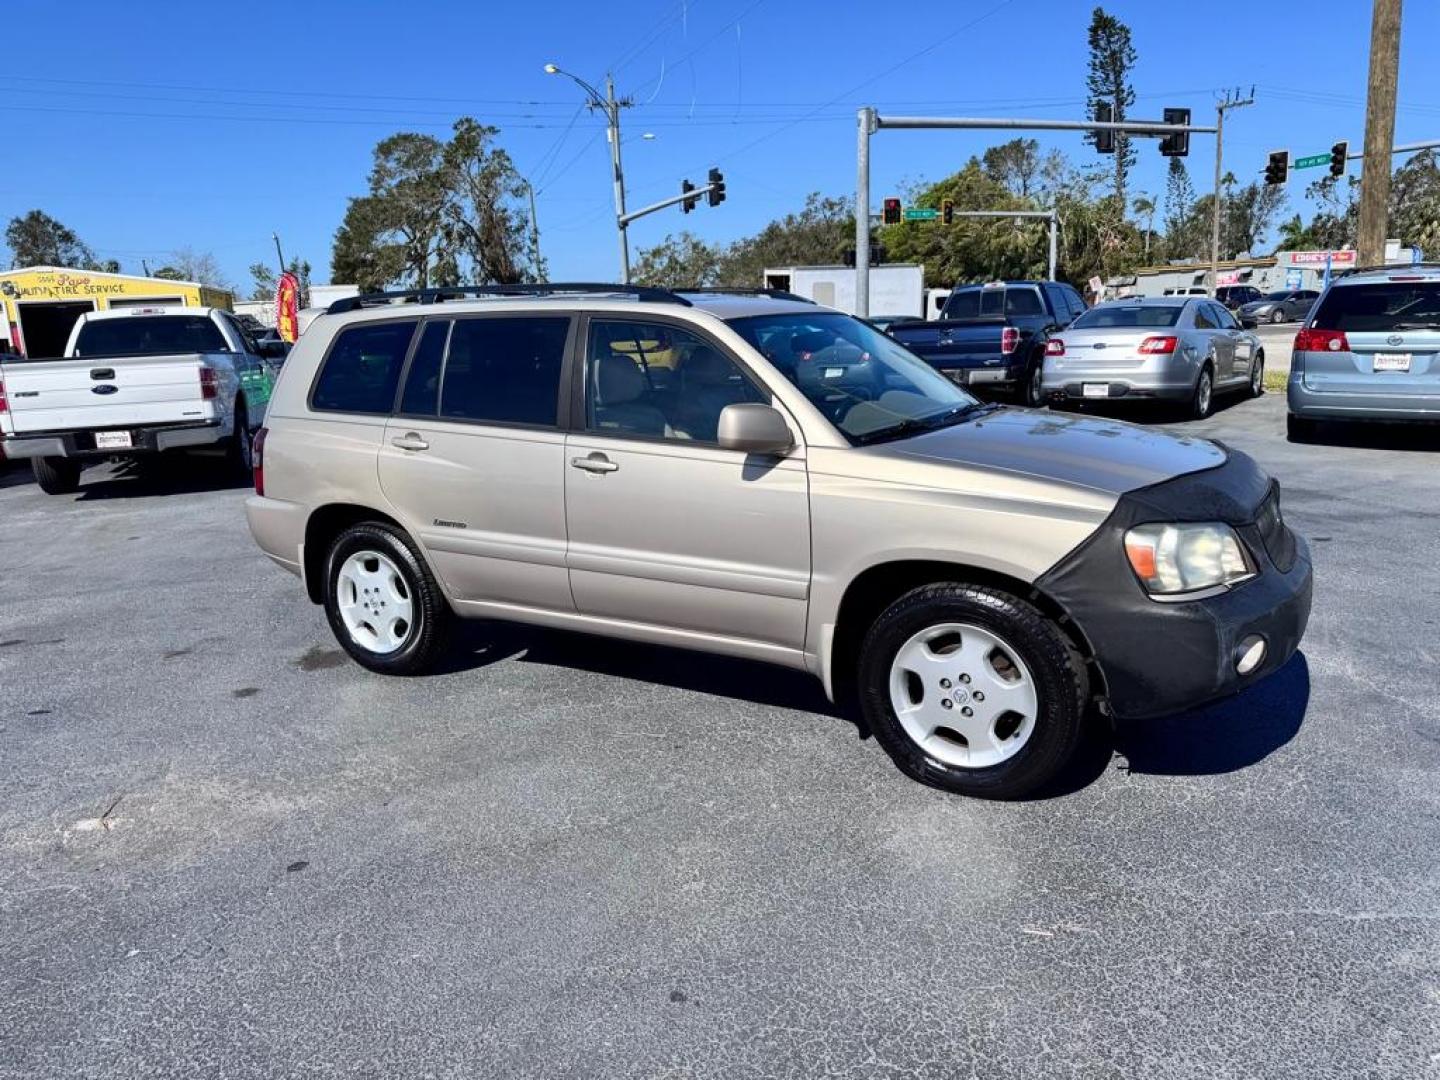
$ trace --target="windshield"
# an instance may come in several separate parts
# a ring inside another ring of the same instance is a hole
[[[96,320],[85,323],[77,334],[74,356],[161,355],[179,353],[227,351],[227,346],[219,330],[209,317],[196,315],[170,316],[150,315]]]
[[[869,442],[946,422],[980,406],[978,401],[890,338],[851,316],[818,310],[814,312],[730,319],[729,325],[798,388],[851,442]]]
[[[1314,316],[1312,325],[1318,328],[1357,332],[1379,332],[1408,329],[1440,329],[1440,280],[1409,282],[1380,282],[1340,286],[1329,290]]]
[[[1173,327],[1177,322],[1183,306],[1178,304],[1128,305],[1123,304],[1101,305],[1090,309],[1078,317],[1070,326],[1075,329],[1100,328],[1148,328]]]

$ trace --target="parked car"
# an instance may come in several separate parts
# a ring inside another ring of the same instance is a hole
[[[261,354],[230,312],[212,308],[156,307],[87,312],[78,317],[61,360],[12,359],[0,364],[0,432],[7,457],[30,458],[38,485],[50,495],[76,491],[84,463],[182,449],[224,449],[237,472],[248,472],[252,432],[262,421],[275,369],[267,356]]]
[[[1257,287],[1249,285],[1225,285],[1218,288],[1216,297],[1228,310],[1235,312],[1245,305],[1262,299],[1262,294]]]
[[[939,321],[903,323],[890,328],[889,334],[959,385],[995,390],[1016,395],[1024,405],[1042,405],[1040,375],[1048,338],[1087,308],[1078,292],[1067,284],[1054,282],[1014,281],[955,287],[949,295]]]
[[[1305,319],[1320,294],[1313,290],[1281,290],[1267,294],[1263,298],[1241,305],[1240,312],[1257,320],[1276,324]]]
[[[1052,336],[1047,347],[1042,383],[1045,399],[1059,405],[1090,401],[1185,401],[1193,418],[1209,416],[1216,392],[1244,388],[1252,397],[1263,393],[1264,352],[1256,334],[1244,330],[1220,303],[1204,298],[1177,296],[1105,303],[1081,314],[1061,336]]]
[[[1319,421],[1440,421],[1440,264],[1423,264],[1415,266],[1362,269],[1332,282],[1295,338],[1287,391],[1287,433],[1292,442],[1314,439]]]
[[[988,797],[1021,797],[1048,782],[1073,754],[1091,700],[1124,717],[1166,714],[1248,687],[1286,662],[1301,640],[1311,602],[1309,551],[1282,522],[1277,485],[1247,456],[1215,443],[1107,421],[984,404],[866,323],[838,312],[768,297],[683,295],[646,287],[553,285],[469,287],[474,299],[363,297],[336,303],[301,337],[279,377],[255,458],[256,492],[245,507],[256,543],[278,565],[300,576],[350,657],[373,672],[423,672],[444,657],[454,617],[510,620],[767,661],[813,673],[833,699],[856,700],[877,740],[907,775],[949,790]],[[665,337],[677,354],[676,377],[657,392],[636,356],[613,351],[611,342]]]

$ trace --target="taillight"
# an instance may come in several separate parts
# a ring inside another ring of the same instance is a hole
[[[1045,356],[1063,356],[1065,353],[1065,345],[1062,339],[1052,338],[1046,343]]]
[[[218,396],[218,385],[217,372],[212,368],[203,365],[199,370],[199,377],[202,400],[215,400]]]
[[[0,382],[0,413],[8,412],[8,405],[3,382]]]
[[[1018,349],[1020,341],[1020,333],[1018,329],[1014,327],[1007,326],[1002,329],[1001,344],[1001,348],[1002,354],[1009,354],[1014,352]]]
[[[1136,351],[1143,355],[1168,354],[1173,353],[1179,344],[1176,336],[1151,336],[1144,338]]]
[[[257,495],[264,496],[264,473],[263,458],[264,446],[268,428],[262,427],[255,432],[252,442],[252,464],[254,488]]]
[[[1349,351],[1348,339],[1343,331],[1322,329],[1304,328],[1297,333],[1293,345],[1293,352],[1310,351],[1325,351],[1334,352]]]

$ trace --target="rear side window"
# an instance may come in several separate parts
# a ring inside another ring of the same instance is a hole
[[[187,315],[169,316],[154,316],[147,315],[89,321],[82,326],[77,336],[75,356],[163,355],[172,353],[215,352],[227,351],[227,345],[219,329],[208,316]]]
[[[1318,328],[1360,332],[1376,332],[1415,329],[1440,330],[1440,280],[1408,282],[1377,282],[1333,287],[1322,299],[1312,319],[1312,325]]]
[[[523,317],[519,318],[478,318],[457,320],[451,332],[442,381],[439,412],[444,419],[553,426],[557,423],[559,389],[570,320],[563,317]]]
[[[401,370],[417,323],[412,320],[403,322],[352,325],[338,334],[326,358],[312,394],[311,408],[322,411],[374,414],[389,414],[392,410]]]

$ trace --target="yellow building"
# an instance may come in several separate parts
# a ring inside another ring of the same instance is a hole
[[[42,266],[0,272],[0,303],[5,317],[0,330],[0,351],[13,351],[32,358],[60,357],[75,321],[83,312],[141,306],[210,306],[232,309],[232,294],[194,282]]]

